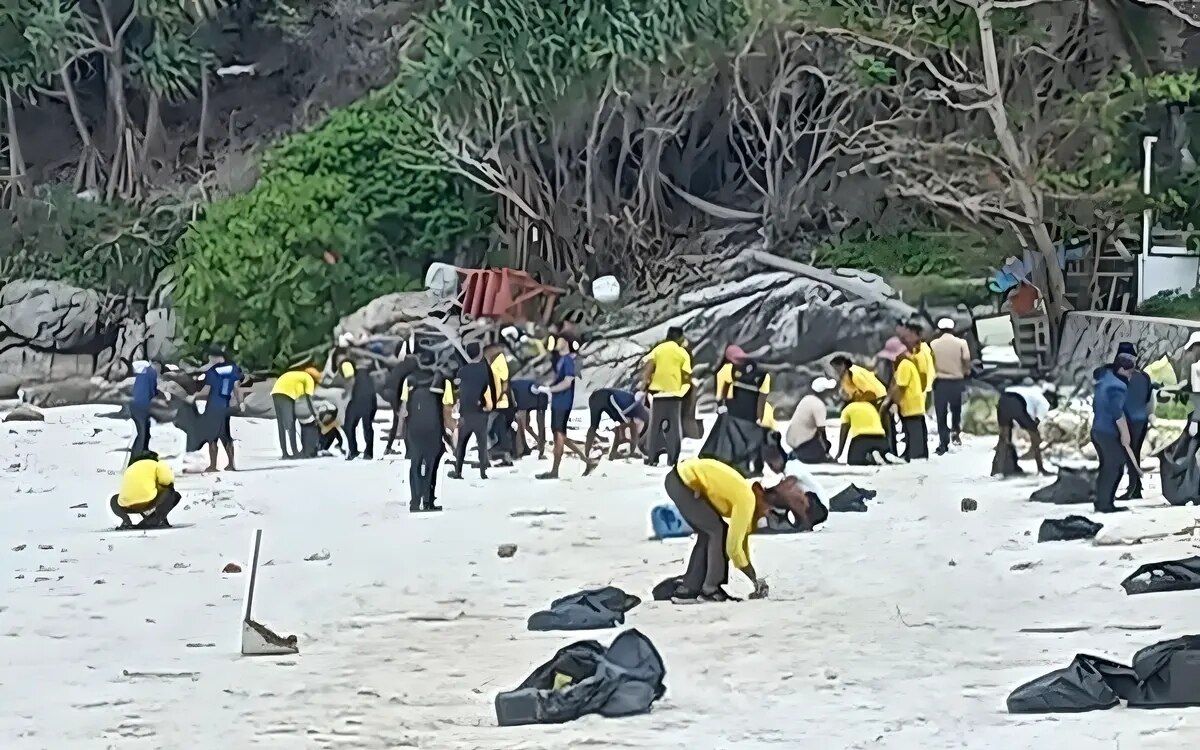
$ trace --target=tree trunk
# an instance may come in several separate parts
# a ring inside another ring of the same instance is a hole
[[[80,157],[75,178],[75,191],[94,190],[99,187],[102,175],[101,164],[101,156],[84,118],[67,67],[59,71],[59,75],[72,117],[82,144]]]
[[[978,23],[985,76],[985,86],[989,101],[987,109],[1001,150],[1013,173],[1012,186],[1019,200],[1023,213],[1029,221],[1032,238],[1043,258],[1048,288],[1043,290],[1052,331],[1057,331],[1062,314],[1071,307],[1067,299],[1065,278],[1058,261],[1058,253],[1044,219],[1040,197],[1032,185],[1028,160],[1018,144],[1009,121],[1000,86],[998,64],[990,6],[975,6]]]
[[[201,162],[206,158],[206,129],[209,112],[209,91],[210,83],[208,66],[202,63],[201,80],[201,109],[199,121],[196,150],[197,154],[197,160]]]
[[[10,86],[5,85],[4,92],[5,115],[8,144],[8,167],[7,184],[0,194],[0,198],[5,205],[10,205],[15,197],[26,193],[26,167],[20,145],[13,100],[13,93]]]

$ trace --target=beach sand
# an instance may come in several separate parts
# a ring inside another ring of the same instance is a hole
[[[106,499],[116,490],[132,431],[130,423],[96,417],[96,408],[49,409],[45,423],[0,425],[0,579],[0,739],[5,750],[99,748],[393,748],[533,750],[570,748],[944,748],[1167,749],[1200,743],[1200,710],[1114,710],[1081,715],[1011,716],[1004,709],[1009,691],[1086,651],[1126,662],[1139,647],[1199,630],[1200,591],[1126,597],[1118,583],[1140,563],[1196,555],[1191,537],[1173,537],[1132,546],[1079,542],[1036,544],[1039,521],[1091,509],[1036,506],[1025,501],[1039,480],[989,481],[991,440],[973,439],[949,457],[881,470],[817,467],[834,492],[850,480],[880,492],[867,514],[835,514],[814,534],[754,538],[751,554],[772,585],[769,601],[684,607],[649,601],[653,584],[682,570],[689,540],[648,541],[648,509],[662,500],[663,469],[610,461],[585,480],[578,461],[566,460],[561,482],[532,479],[545,465],[531,458],[491,479],[439,480],[442,514],[408,514],[407,463],[400,460],[279,462],[272,422],[236,420],[242,472],[179,477],[184,500],[167,531],[114,533]],[[618,631],[530,633],[526,617],[562,594],[609,583],[647,599],[626,620],[653,640],[666,662],[668,691],[649,714],[621,720],[590,717],[560,726],[497,728],[492,701],[565,644],[591,636],[607,644]],[[254,616],[277,632],[299,636],[298,656],[245,658],[238,655],[245,574],[221,574],[227,562],[248,567],[249,540],[256,527],[265,533]],[[1110,540],[1124,528],[1186,526],[1200,511],[1162,508],[1151,498],[1129,513],[1103,520]],[[176,447],[178,434],[160,425],[154,433],[159,450]],[[1023,633],[1022,628],[1087,627],[1067,634]],[[519,546],[511,560],[495,554],[503,542]],[[978,500],[977,512],[960,511],[964,496]],[[749,589],[734,573],[734,594]],[[328,560],[304,561],[326,549]]]

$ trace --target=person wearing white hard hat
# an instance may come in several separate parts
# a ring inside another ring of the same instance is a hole
[[[962,406],[965,384],[971,372],[971,353],[967,341],[955,334],[955,322],[950,318],[942,318],[937,322],[938,334],[929,345],[933,355],[935,372],[933,393],[939,440],[936,453],[941,456],[948,451],[951,444],[961,445]]]
[[[818,377],[811,384],[812,393],[804,396],[797,405],[785,433],[785,439],[791,451],[790,458],[803,463],[824,463],[833,461],[829,454],[831,448],[825,430],[827,407],[820,394],[826,393],[837,387],[837,381],[826,377]]]

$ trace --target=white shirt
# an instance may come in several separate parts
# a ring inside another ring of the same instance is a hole
[[[824,429],[826,418],[826,405],[819,397],[810,394],[803,397],[797,406],[787,428],[785,438],[788,446],[794,450],[814,437]]]
[[[1012,393],[1019,396],[1024,400],[1028,414],[1035,420],[1041,421],[1050,413],[1051,407],[1042,390],[1034,386],[1027,386],[1019,385],[1006,388],[1004,393]]]
[[[784,469],[784,476],[795,478],[799,486],[805,491],[813,494],[818,498],[824,501],[828,500],[828,496],[818,481],[802,462],[793,459],[786,462]]]

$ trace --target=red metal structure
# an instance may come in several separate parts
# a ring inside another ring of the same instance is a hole
[[[473,318],[487,317],[505,323],[521,322],[532,320],[547,324],[558,298],[565,290],[542,284],[527,273],[508,268],[494,269],[472,269],[458,268],[460,279],[458,302],[463,315]]]

